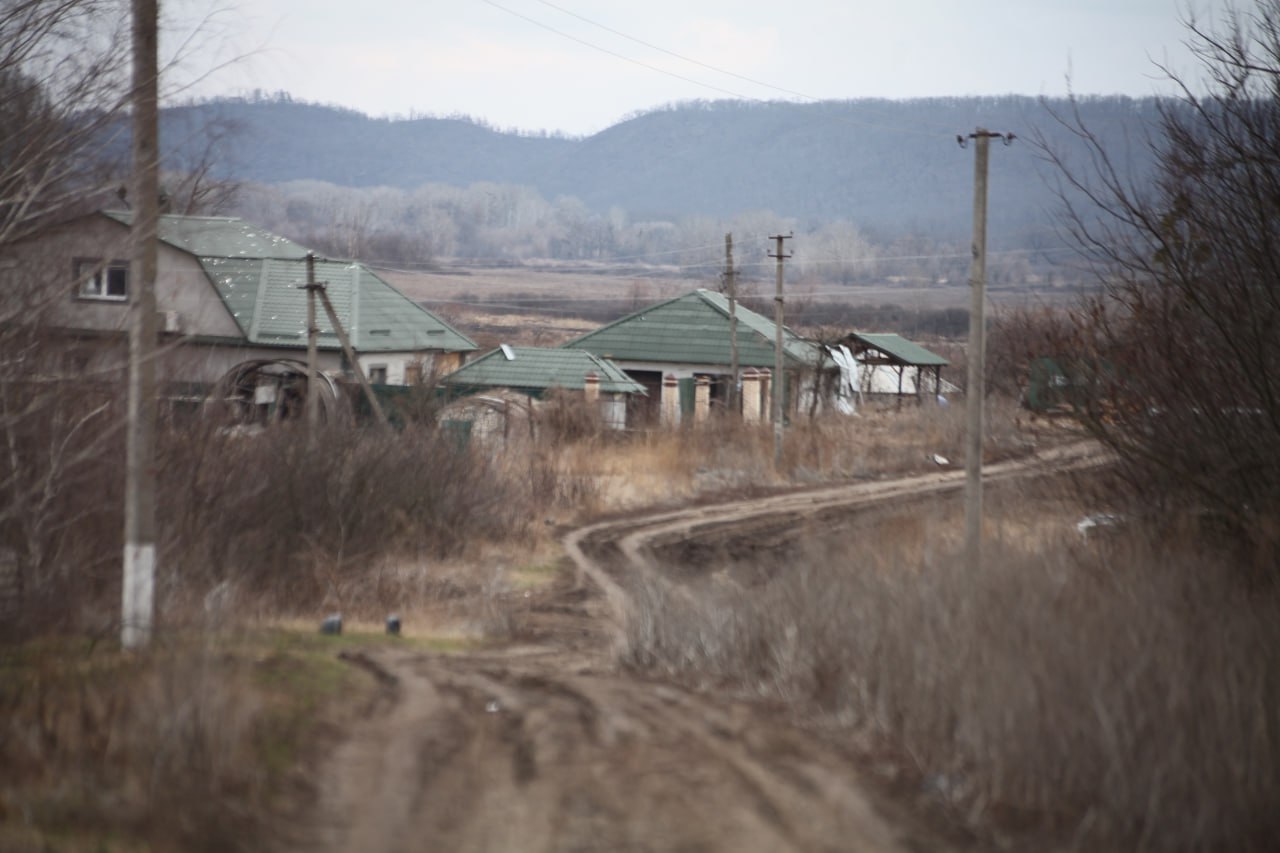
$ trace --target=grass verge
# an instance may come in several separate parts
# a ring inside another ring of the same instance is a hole
[[[256,630],[247,633],[163,636],[149,654],[131,654],[84,637],[43,638],[0,648],[0,849],[15,851],[146,850],[218,851],[263,850],[278,842],[278,827],[312,795],[309,769],[342,722],[369,708],[377,692],[371,675],[338,659],[337,652],[387,640],[380,637],[323,637],[278,630]]]
[[[661,577],[649,580],[630,615],[624,664],[783,701],[795,714],[835,726],[848,738],[896,759],[887,765],[900,786],[992,841],[1044,849],[1267,850],[1280,833],[1280,594],[1242,584],[1220,551],[1198,534],[1135,525],[1084,541],[1061,495],[1005,492],[999,500],[1014,518],[988,539],[984,562],[976,574],[965,570],[957,548],[958,506],[916,507],[909,521],[872,515],[837,540],[813,541],[794,554],[768,554],[759,570],[703,565],[694,596],[682,594]],[[1056,531],[1036,514],[1048,503],[1058,521]]]

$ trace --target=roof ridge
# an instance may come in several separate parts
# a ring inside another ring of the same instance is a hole
[[[589,339],[625,322],[630,321],[657,309],[697,294],[698,290],[666,299],[625,315],[607,324],[562,344],[560,348],[572,348],[572,345]]]

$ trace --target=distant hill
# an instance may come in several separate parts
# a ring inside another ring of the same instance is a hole
[[[431,182],[463,186],[483,181],[534,186],[544,197],[576,196],[594,210],[623,207],[634,221],[702,215],[726,217],[749,210],[766,210],[812,225],[844,218],[873,234],[919,233],[955,239],[967,233],[973,178],[972,153],[958,149],[955,137],[979,126],[1018,135],[1019,142],[993,150],[990,189],[992,230],[1014,245],[1033,241],[1048,225],[1055,198],[1045,181],[1053,179],[1032,143],[1037,131],[1068,152],[1079,146],[1049,112],[1070,113],[1071,103],[1010,95],[1002,97],[788,103],[692,102],[639,115],[585,139],[503,133],[470,120],[445,118],[376,119],[345,109],[280,100],[223,100],[167,109],[162,116],[162,143],[193,155],[204,142],[200,128],[217,124],[237,127],[218,166],[222,176],[269,184],[309,178],[341,185],[414,187]],[[1111,145],[1119,160],[1140,171],[1150,166],[1143,132],[1157,116],[1157,100],[1116,97],[1083,98],[1076,105],[1085,124]]]

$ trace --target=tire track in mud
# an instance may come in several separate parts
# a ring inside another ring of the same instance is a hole
[[[602,589],[619,622],[630,600],[625,588],[628,578],[642,572],[652,578],[663,575],[653,554],[668,544],[715,537],[786,539],[801,534],[806,520],[836,517],[866,507],[924,498],[962,489],[966,473],[959,469],[890,480],[833,486],[662,512],[633,519],[606,521],[575,530],[564,539],[565,548],[580,572]],[[1083,470],[1101,465],[1107,460],[1093,443],[1078,443],[1062,446],[1030,458],[1011,460],[984,467],[984,483],[990,484],[1026,477]]]
[[[876,813],[850,766],[807,735],[744,703],[705,697],[668,685],[620,675],[562,671],[555,660],[527,661],[494,656],[431,657],[395,651],[377,654],[379,664],[396,674],[398,695],[390,713],[357,731],[333,757],[322,795],[322,821],[311,849],[378,851],[459,850],[512,851],[658,851],[902,850],[897,832]]]
[[[946,472],[899,480],[820,489],[592,524],[568,534],[564,545],[578,572],[578,583],[564,582],[531,606],[534,623],[546,619],[541,643],[459,655],[434,655],[403,648],[371,648],[352,661],[377,673],[386,699],[381,712],[353,728],[322,769],[316,821],[300,849],[342,851],[836,851],[940,850],[948,846],[864,783],[850,753],[766,706],[711,692],[700,692],[617,669],[615,653],[629,603],[628,587],[640,573],[655,574],[654,549],[690,536],[743,535],[767,528],[775,536],[798,520],[888,500],[960,488],[962,472]],[[1094,457],[1079,449],[987,469],[992,480],[1091,464]]]

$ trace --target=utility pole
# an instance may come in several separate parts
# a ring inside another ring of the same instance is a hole
[[[310,289],[319,297],[350,366],[379,425],[384,428],[389,427],[389,421],[376,396],[360,364],[353,346],[328,295],[325,284],[316,284]]]
[[[314,442],[319,422],[318,353],[317,341],[318,331],[316,312],[316,298],[315,261],[314,253],[308,252],[306,260],[307,322],[307,391],[305,405],[305,412],[309,439]]]
[[[984,317],[986,264],[986,248],[989,142],[991,138],[1001,138],[1007,146],[1015,138],[1013,134],[1001,134],[978,128],[967,138],[975,140],[975,155],[972,256],[970,278],[971,298],[966,398],[965,521],[965,557],[967,569],[973,574],[980,568],[982,559],[983,496],[982,491],[983,413],[985,393],[985,321]],[[966,147],[966,136],[958,135],[957,140],[961,147]]]
[[[129,288],[129,350],[121,645],[127,649],[145,647],[150,641],[153,620],[156,549],[156,364],[157,335],[155,286],[158,253],[157,238],[159,208],[158,153],[158,0],[132,0],[132,194],[135,206],[131,225],[132,258]]]
[[[783,294],[784,262],[793,255],[784,252],[784,241],[793,238],[793,232],[786,235],[777,234],[770,237],[776,243],[776,250],[768,254],[776,260],[775,331],[775,366],[771,389],[772,415],[774,434],[774,468],[780,467],[782,458],[783,435],[784,337],[784,299]]]
[[[726,233],[725,240],[726,267],[724,274],[728,291],[730,330],[731,381],[728,397],[728,411],[734,416],[740,416],[738,384],[740,380],[740,369],[737,336],[736,297],[736,277],[733,262],[733,246],[732,233]]]

